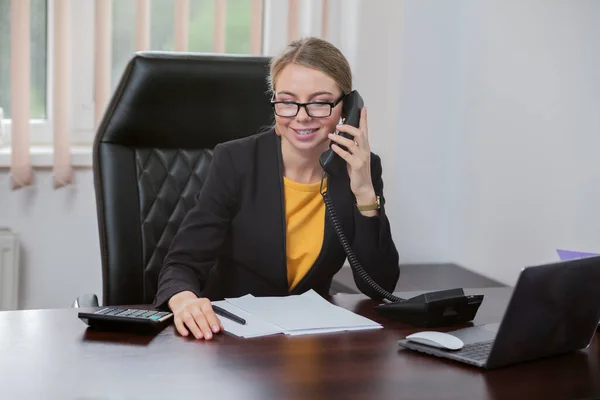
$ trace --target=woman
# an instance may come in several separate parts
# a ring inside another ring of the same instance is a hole
[[[337,123],[341,120],[344,95],[352,91],[352,77],[348,62],[337,48],[322,39],[308,38],[291,43],[278,57],[272,59],[269,79],[272,92],[275,126],[270,131],[218,145],[214,150],[209,174],[197,198],[196,205],[186,216],[172,243],[159,276],[155,307],[172,309],[177,330],[185,337],[191,332],[197,338],[210,339],[223,328],[209,301],[251,293],[256,296],[279,296],[302,293],[311,289],[327,296],[334,275],[343,266],[346,256],[325,214],[325,206],[319,190],[323,172],[319,162],[320,155],[334,142],[332,149],[346,162],[348,173],[329,178],[324,182],[355,255],[371,278],[387,291],[393,290],[399,277],[398,256],[383,207],[381,159],[369,151],[366,109],[362,108],[359,128]],[[355,279],[358,287],[365,294],[376,297],[362,281]],[[331,133],[337,130],[355,136],[353,141]]]

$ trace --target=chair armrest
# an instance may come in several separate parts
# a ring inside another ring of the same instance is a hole
[[[89,293],[78,297],[74,302],[72,306],[72,308],[95,307],[99,307],[98,297],[94,294],[93,293]]]

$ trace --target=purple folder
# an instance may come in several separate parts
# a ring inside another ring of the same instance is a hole
[[[582,258],[596,256],[599,254],[572,251],[567,250],[557,249],[557,253],[561,261],[563,261]]]

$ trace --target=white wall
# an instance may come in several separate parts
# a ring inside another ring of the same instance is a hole
[[[455,129],[453,181],[459,184],[452,193],[450,235],[455,238],[451,255],[454,260],[506,282],[514,282],[521,265],[556,259],[554,248],[561,247],[592,251],[600,251],[600,126],[600,3],[595,1],[530,1],[523,2],[497,2],[492,5],[474,1],[465,6],[460,17],[461,66],[459,80],[463,88],[459,101],[460,107]]]
[[[402,33],[400,27],[396,22],[403,14],[403,1],[389,2],[387,8],[373,7],[372,3],[362,1],[355,13],[355,18],[362,28],[356,33],[355,24],[345,25],[340,34],[346,37],[345,48],[353,48],[354,57],[349,57],[354,74],[354,86],[364,99],[367,110],[368,131],[371,150],[382,158],[384,190],[387,214],[392,222],[394,240],[402,240],[402,221],[397,220],[401,215],[398,197],[397,158],[396,150],[398,141],[397,128],[397,113],[399,102],[398,89],[401,75],[398,68],[401,58],[401,47],[397,45]],[[339,46],[344,50],[344,42]]]
[[[563,247],[585,251],[600,251],[600,156],[600,55],[598,44],[600,33],[600,3],[593,1],[553,1],[531,0],[519,2],[465,0],[452,2],[405,2],[402,98],[400,129],[398,184],[401,189],[399,203],[404,205],[400,219],[409,222],[403,225],[416,234],[402,233],[400,242],[405,260],[448,259],[509,284],[513,284],[522,266],[556,259],[555,248]]]
[[[457,67],[457,3],[440,1],[404,1],[403,15],[392,15],[395,24],[402,27],[400,36],[390,40],[391,48],[401,48],[401,56],[395,69],[400,77],[397,84],[391,85],[387,90],[396,94],[399,103],[395,111],[396,122],[388,128],[396,141],[392,150],[397,158],[395,174],[396,195],[394,199],[395,215],[393,230],[401,260],[405,262],[450,262],[450,242],[448,206],[448,191],[451,184],[449,167],[453,154],[447,150],[453,134],[452,129],[454,114],[455,98],[459,90],[456,86]]]
[[[72,186],[54,190],[51,172],[37,170],[34,177],[35,181],[33,186],[13,191],[9,189],[9,175],[6,169],[0,169],[0,225],[10,227],[19,233],[21,250],[21,277],[19,307],[24,309],[39,308],[70,307],[77,296],[88,292],[95,293],[101,298],[101,267],[92,176],[91,170],[77,170]]]
[[[561,247],[600,252],[600,156],[600,54],[597,41],[600,36],[600,3],[593,0],[568,1],[484,2],[473,0],[440,1],[352,0],[360,9],[353,14],[347,5],[344,11],[360,18],[358,25],[348,25],[334,38],[351,58],[357,87],[368,105],[371,148],[383,157],[388,208],[394,237],[403,262],[455,262],[512,285],[522,265],[555,259],[554,248]],[[101,273],[91,170],[77,170],[75,186],[53,190],[50,171],[36,171],[34,187],[10,191],[6,169],[0,169],[0,223],[21,232],[22,248],[21,308],[66,307],[80,293],[101,291]]]

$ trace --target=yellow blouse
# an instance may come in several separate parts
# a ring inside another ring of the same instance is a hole
[[[305,184],[292,181],[284,177],[284,187],[286,222],[287,226],[286,237],[287,267],[288,286],[291,292],[311,268],[321,251],[324,236],[325,206],[320,191],[320,182],[312,184]],[[324,189],[328,182],[324,181]]]

